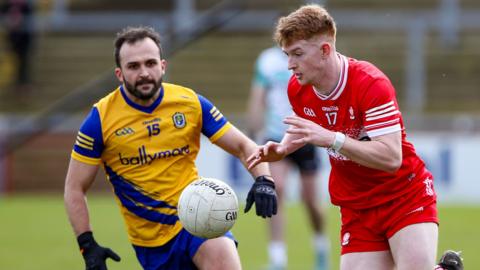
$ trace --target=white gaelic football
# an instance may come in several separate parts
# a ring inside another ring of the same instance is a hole
[[[204,238],[213,238],[218,237],[226,233],[234,224],[236,220],[239,206],[237,197],[232,188],[221,180],[210,178],[201,178],[189,184],[183,191],[179,199],[178,208],[178,213],[180,221],[185,229],[192,234]]]

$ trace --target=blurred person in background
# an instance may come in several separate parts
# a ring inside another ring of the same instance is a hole
[[[34,4],[28,0],[6,0],[1,3],[0,10],[1,19],[6,31],[7,42],[10,50],[15,55],[16,69],[15,89],[17,94],[24,94],[31,89],[31,73],[30,60],[35,36],[34,31]]]
[[[463,269],[463,263],[458,253],[448,250],[435,267],[438,239],[438,218],[433,177],[416,153],[412,144],[407,141],[402,116],[396,98],[395,90],[387,76],[371,63],[347,57],[336,51],[336,22],[325,9],[318,5],[306,5],[279,19],[275,32],[276,41],[288,57],[288,67],[293,73],[288,86],[288,96],[295,115],[286,117],[284,121],[289,127],[280,143],[270,141],[258,148],[256,153],[249,158],[249,169],[261,163],[278,161],[308,143],[327,149],[332,167],[329,183],[329,190],[332,203],[340,207],[341,219],[341,252],[340,269],[345,270],[365,269],[386,270],[400,270]]]
[[[268,246],[269,262],[269,270],[287,269],[287,247],[284,240],[285,224],[285,212],[283,208],[286,194],[286,187],[290,169],[297,168],[300,176],[301,198],[306,207],[309,219],[314,233],[313,244],[315,251],[315,269],[320,270],[328,269],[329,247],[329,242],[324,230],[324,215],[318,199],[316,181],[319,162],[315,148],[312,144],[308,144],[288,155],[286,159],[270,163],[270,168],[272,175],[275,180],[279,203],[278,214],[269,219],[270,241]],[[278,46],[274,46],[263,51],[257,59],[248,105],[247,122],[250,137],[259,138],[264,142],[269,140],[280,142],[285,132],[287,126],[282,122],[284,118],[293,114],[286,91],[291,73],[288,69],[288,58]]]
[[[95,104],[81,126],[72,152],[65,185],[65,202],[67,213],[77,239],[87,269],[106,269],[106,258],[119,261],[120,257],[110,249],[100,246],[93,237],[86,200],[86,193],[94,180],[99,166],[103,165],[108,180],[112,186],[127,228],[128,235],[141,265],[147,270],[174,269],[242,269],[233,234],[229,231],[222,237],[207,239],[194,236],[184,229],[178,219],[177,210],[178,199],[183,189],[193,181],[199,178],[195,160],[199,151],[201,134],[207,136],[211,142],[237,157],[246,165],[246,159],[258,146],[232,125],[210,101],[190,89],[177,85],[161,82],[166,70],[166,61],[162,54],[160,36],[151,27],[129,27],[118,33],[115,43],[116,76],[121,83],[119,87]],[[246,213],[255,202],[256,214],[265,218],[277,213],[275,186],[267,164],[249,171],[255,179],[247,198]]]

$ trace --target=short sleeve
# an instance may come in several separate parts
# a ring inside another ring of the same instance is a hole
[[[104,148],[103,139],[100,116],[97,108],[94,106],[82,124],[78,132],[72,153],[72,158],[88,164],[96,165],[100,163],[100,159],[102,152]]]
[[[210,139],[210,141],[214,142],[224,134],[229,128],[230,130],[231,125],[228,121],[223,115],[209,100],[202,96],[198,95],[202,110],[202,134],[203,134]]]
[[[395,95],[395,90],[389,79],[377,79],[368,87],[361,103],[363,114],[364,126],[369,137],[375,137],[399,131],[401,131],[401,114]]]

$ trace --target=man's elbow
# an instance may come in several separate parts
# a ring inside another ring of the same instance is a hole
[[[398,157],[394,157],[388,160],[385,164],[384,170],[387,172],[391,173],[395,173],[399,170],[402,165],[402,160],[403,162],[401,155]]]

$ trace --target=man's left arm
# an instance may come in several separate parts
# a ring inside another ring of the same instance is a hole
[[[247,163],[246,161],[250,154],[254,152],[257,148],[257,144],[250,139],[240,131],[233,125],[224,135],[214,142],[218,146],[229,153],[237,157],[241,161],[243,165],[247,168]],[[250,174],[255,178],[262,175],[270,175],[270,171],[267,163],[262,163],[257,166],[249,170]]]
[[[247,203],[245,209],[247,213],[255,201],[257,215],[264,217],[270,217],[277,213],[277,196],[275,190],[275,185],[268,166],[268,163],[261,163],[249,170],[250,174],[254,177],[255,181],[250,190],[247,197]],[[234,126],[233,126],[214,142],[215,144],[231,154],[237,157],[248,170],[247,159],[257,148],[256,144]]]
[[[390,133],[373,137],[370,141],[362,141],[349,137],[342,133],[329,130],[309,120],[296,116],[289,116],[283,121],[290,126],[287,130],[288,134],[296,135],[296,139],[291,142],[294,144],[301,144],[310,143],[320,147],[331,148],[353,161],[363,166],[388,172],[395,172],[401,166],[402,160],[401,135],[401,131],[397,131]]]
[[[361,165],[371,168],[393,173],[399,169],[402,163],[401,131],[396,132],[374,137],[373,137],[371,141],[360,141],[346,136],[342,147],[339,152],[351,160]]]

